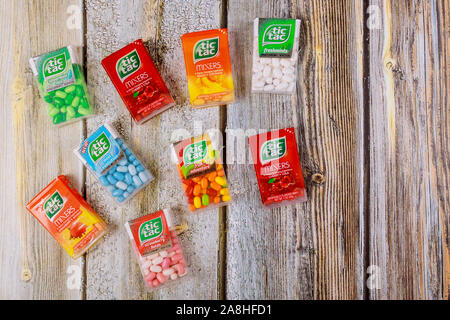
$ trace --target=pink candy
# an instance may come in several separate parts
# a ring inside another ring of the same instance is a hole
[[[175,231],[171,231],[173,247],[150,255],[141,259],[140,262],[145,281],[149,287],[153,288],[161,285],[169,281],[175,280],[185,275],[186,271],[185,261],[183,257],[182,250]]]

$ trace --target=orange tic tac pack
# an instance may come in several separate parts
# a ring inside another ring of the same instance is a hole
[[[203,31],[184,34],[181,38],[183,47],[189,91],[190,98],[190,102],[193,107],[205,107],[228,104],[234,102],[234,88],[230,60],[227,29],[216,29],[214,30]]]
[[[82,197],[70,183],[65,176],[61,175],[54,180],[28,203],[26,207],[30,212],[47,230],[59,243],[67,252],[72,258],[76,259],[86,252],[95,242],[103,236],[107,229],[106,225],[104,222]]]

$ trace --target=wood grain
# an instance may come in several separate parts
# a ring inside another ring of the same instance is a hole
[[[166,298],[212,299],[217,297],[217,240],[218,216],[216,210],[201,216],[188,217],[189,229],[181,238],[187,254],[190,258],[192,276],[176,286],[161,290],[154,294],[146,294],[138,267],[123,225],[128,220],[168,207],[184,207],[181,187],[170,159],[169,144],[178,138],[177,133],[180,128],[194,135],[195,120],[206,129],[218,126],[219,112],[217,107],[204,110],[193,110],[188,106],[186,82],[180,36],[187,32],[219,27],[220,15],[219,1],[136,1],[132,2],[118,1],[89,1],[87,8],[88,82],[95,87],[96,106],[100,116],[88,122],[88,135],[106,120],[111,120],[127,142],[151,169],[157,179],[123,207],[116,206],[104,192],[99,182],[88,174],[87,189],[88,199],[113,227],[105,242],[87,255],[87,299],[125,299]],[[150,53],[177,102],[177,106],[141,126],[136,126],[100,64],[102,58],[141,37],[147,42]]]
[[[449,286],[448,216],[449,210],[449,146],[448,133],[449,129],[448,78],[449,55],[448,42],[449,10],[447,1],[373,1],[380,9],[382,19],[380,29],[370,30],[370,174],[370,264],[379,267],[379,289],[370,290],[370,299],[448,299]]]
[[[235,142],[233,136],[227,135],[227,162],[232,187],[238,189],[238,196],[228,210],[227,272],[227,298],[278,299],[310,299],[314,298],[343,299],[353,299],[362,298],[362,257],[360,221],[361,155],[362,69],[362,3],[350,1],[331,2],[317,1],[280,1],[276,3],[268,1],[230,1],[228,11],[228,27],[230,31],[234,76],[237,88],[238,102],[228,107],[227,129],[241,129],[247,132],[293,126],[297,128],[301,157],[308,185],[309,200],[306,204],[271,210],[262,209],[253,165],[230,164],[233,153],[230,148]],[[298,95],[294,97],[278,95],[250,94],[250,86],[252,46],[252,32],[243,30],[252,30],[252,22],[255,17],[296,17],[302,20]],[[311,184],[310,176],[315,173],[323,174],[326,180],[325,184],[318,186]]]
[[[2,209],[0,213],[2,242],[0,249],[1,262],[0,283],[0,297],[7,299],[81,299],[81,287],[77,289],[69,289],[66,284],[68,277],[67,271],[69,266],[75,266],[76,270],[82,270],[83,259],[74,262],[44,228],[26,211],[25,206],[37,193],[59,174],[66,174],[78,189],[83,185],[82,168],[73,157],[66,157],[72,146],[80,141],[83,124],[80,122],[59,128],[54,127],[41,103],[36,84],[28,64],[29,58],[61,47],[68,44],[82,45],[82,36],[81,29],[68,29],[67,20],[69,16],[67,10],[71,4],[81,9],[81,1],[58,1],[2,1],[0,5],[6,16],[2,21],[2,33],[7,34],[6,45],[1,47],[3,69],[6,75],[1,81],[2,99],[1,111],[9,117],[3,119],[5,126],[2,125],[2,140],[7,140],[6,151],[9,157],[2,157],[2,171],[1,175],[2,185],[8,187],[2,189],[1,203]],[[32,278],[27,282],[22,281],[22,272],[29,268]],[[81,271],[74,274],[82,277]]]

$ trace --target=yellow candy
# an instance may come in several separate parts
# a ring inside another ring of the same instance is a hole
[[[229,193],[229,189],[228,188],[224,188],[220,190],[220,194],[223,195],[228,195]]]
[[[231,200],[231,196],[229,195],[223,195],[222,197],[222,201],[225,202],[227,202]]]
[[[194,197],[194,205],[196,209],[201,208],[202,204],[201,198],[199,197]]]
[[[222,176],[219,176],[215,178],[215,182],[223,187],[227,185],[227,183],[226,178]]]

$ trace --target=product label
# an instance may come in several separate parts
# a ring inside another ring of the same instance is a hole
[[[306,199],[306,191],[295,136],[295,132],[294,128],[287,128],[261,134],[249,138],[249,142],[255,164],[255,168],[260,192],[263,203],[267,205],[288,200],[293,200],[299,198]]]
[[[106,225],[71,185],[65,176],[60,176],[54,180],[27,204],[27,208],[72,257],[76,258],[89,248],[97,238],[101,236],[106,229]]]
[[[228,34],[226,29],[217,29],[184,34],[181,38],[184,54],[188,84],[190,99],[191,104],[196,107],[211,105],[225,104],[234,100],[234,88],[231,70],[231,63],[229,55],[228,40]]]
[[[218,55],[219,51],[219,37],[215,37],[215,38],[206,39],[198,41],[195,45],[194,48],[194,63],[197,63],[199,61],[209,59],[214,57]]]
[[[173,150],[175,153],[181,170],[185,178],[188,179],[214,171],[216,168],[215,160],[216,154],[212,147],[211,141],[208,134],[204,134],[204,135],[178,142],[173,145]]]
[[[275,139],[265,142],[262,147],[260,152],[261,162],[263,165],[271,161],[273,161],[282,158],[286,153],[286,137],[282,137],[282,138]]]
[[[207,154],[207,144],[206,140],[202,140],[202,141],[194,143],[189,145],[184,149],[183,156],[183,160],[185,165],[188,166],[188,165],[196,163],[205,159]]]
[[[90,168],[98,175],[102,175],[119,160],[123,157],[123,153],[108,128],[103,125],[89,137],[84,141],[80,148],[79,152],[82,157]]]
[[[55,217],[61,210],[64,206],[64,202],[59,192],[55,190],[55,193],[48,198],[45,202],[43,207],[45,212],[45,213],[50,220],[52,222]]]
[[[134,242],[141,256],[145,256],[164,249],[172,247],[171,237],[164,210],[162,210],[131,221],[126,224],[130,236]]]
[[[76,82],[72,64],[72,58],[70,52],[67,47],[65,47],[60,49],[37,57],[32,59],[36,70],[37,70],[39,83],[42,85],[42,90],[45,92],[51,92],[71,85]]]
[[[137,50],[133,50],[133,51],[118,60],[116,68],[117,73],[121,81],[124,82],[124,80],[138,71],[141,66],[141,61],[139,56],[137,52]]]
[[[291,58],[295,35],[295,31],[296,19],[259,19],[258,33],[259,53],[259,57],[268,57]]]

